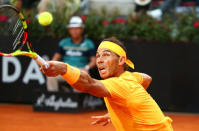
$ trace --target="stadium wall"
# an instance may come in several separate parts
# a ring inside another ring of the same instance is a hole
[[[164,111],[196,112],[199,112],[199,90],[197,82],[198,78],[199,66],[199,51],[199,45],[188,43],[160,43],[148,42],[126,41],[127,50],[128,50],[129,57],[135,64],[135,71],[142,72],[146,73],[152,76],[153,80],[150,86],[147,90],[151,95],[157,102]],[[28,58],[22,56],[10,58],[0,57],[0,103],[23,103],[32,104],[35,98],[35,92],[41,91],[46,91],[45,84],[46,79],[44,75],[40,72],[39,67],[34,61]],[[58,39],[48,38],[37,39],[31,39],[35,49],[40,55],[46,59],[50,59],[52,56],[56,48],[59,41]],[[98,77],[97,71],[95,71],[91,74]],[[2,38],[0,42],[3,42]]]

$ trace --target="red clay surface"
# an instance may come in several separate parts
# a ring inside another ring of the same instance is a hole
[[[95,126],[91,126],[90,124],[92,121],[91,116],[96,115],[101,115],[106,113],[106,111],[99,111],[83,113],[78,113],[74,114],[68,113],[60,113],[38,112],[34,112],[31,105],[11,105],[1,104],[0,107],[0,131],[115,131],[112,125],[111,124],[107,126],[104,127],[99,125]],[[170,113],[166,113],[166,115],[170,116],[173,120],[173,126],[175,131],[195,131],[199,129],[199,114],[190,114]]]

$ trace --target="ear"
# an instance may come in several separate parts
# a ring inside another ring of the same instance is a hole
[[[125,63],[125,57],[124,56],[120,56],[118,65],[124,65]]]

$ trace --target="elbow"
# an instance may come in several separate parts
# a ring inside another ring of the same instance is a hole
[[[145,74],[144,80],[147,84],[148,82],[148,86],[152,81],[152,77],[148,75]]]
[[[88,93],[89,92],[89,88],[86,86],[82,86],[82,84],[74,83],[76,84],[72,85],[72,89],[73,88],[77,90],[82,93]]]
[[[149,76],[148,81],[149,81],[149,85],[152,81],[152,77]]]
[[[144,81],[143,81],[142,85],[146,90],[148,88],[152,81],[152,77],[151,77],[147,75],[147,76],[144,77]]]

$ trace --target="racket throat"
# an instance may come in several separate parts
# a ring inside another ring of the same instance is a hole
[[[16,50],[15,52],[11,53],[11,56],[25,56],[35,59],[37,55],[36,53],[31,51],[27,52],[26,51]],[[8,53],[7,55],[9,55]]]

